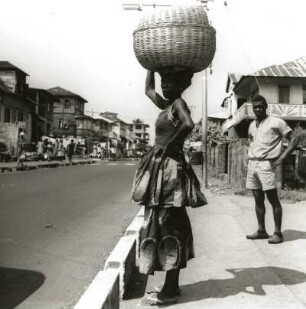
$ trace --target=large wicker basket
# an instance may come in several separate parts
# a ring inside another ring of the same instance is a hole
[[[142,66],[146,69],[153,71],[161,71],[165,69],[183,70],[188,69],[194,72],[198,72],[204,70],[212,61],[215,53],[216,45],[216,34],[215,30],[209,23],[205,9],[201,6],[177,6],[169,9],[158,11],[141,19],[136,30],[133,32],[133,43],[135,55]]]

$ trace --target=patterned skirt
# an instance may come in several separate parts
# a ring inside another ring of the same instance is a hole
[[[146,274],[152,274],[156,271],[162,270],[166,271],[177,269],[185,268],[188,260],[194,257],[194,252],[192,231],[189,218],[185,207],[189,206],[194,207],[199,207],[208,203],[200,188],[200,184],[192,168],[188,157],[181,152],[163,158],[159,155],[156,155],[156,147],[153,147],[142,159],[136,172],[133,186],[132,197],[132,201],[140,205],[145,206],[145,211],[144,222],[140,233],[139,264],[139,272]]]

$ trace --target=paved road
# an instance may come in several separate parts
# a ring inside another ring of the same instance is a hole
[[[132,179],[138,162],[128,162],[108,163],[104,162],[98,164],[4,174],[0,174],[0,309],[18,308],[23,309],[60,309],[73,308],[79,297],[104,263],[109,253],[113,248],[139,209],[131,203],[129,199]]]

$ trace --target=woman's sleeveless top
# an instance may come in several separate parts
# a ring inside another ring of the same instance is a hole
[[[161,146],[165,146],[173,136],[180,125],[181,124],[179,120],[173,115],[173,104],[172,104],[160,113],[156,121],[155,126],[155,145]],[[183,149],[183,145],[184,141],[183,139],[178,139],[173,148],[172,146],[172,150],[180,151]]]

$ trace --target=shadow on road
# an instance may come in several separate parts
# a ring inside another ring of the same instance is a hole
[[[4,268],[0,266],[0,309],[12,309],[21,303],[32,294],[43,284],[45,280],[45,276],[39,272],[20,269]]]
[[[306,239],[306,232],[304,231],[290,230],[286,230],[282,232],[284,233],[283,234],[286,242],[289,241],[293,241],[301,239]]]
[[[179,300],[179,303],[184,303],[197,301],[210,298],[223,298],[237,294],[242,292],[250,294],[262,296],[267,295],[262,285],[292,285],[301,283],[306,281],[306,274],[302,272],[291,269],[275,267],[260,267],[258,268],[226,269],[227,271],[233,275],[233,278],[225,279],[211,279],[206,281],[202,281],[192,284],[182,286],[183,297]]]

